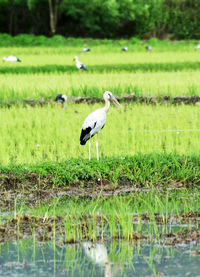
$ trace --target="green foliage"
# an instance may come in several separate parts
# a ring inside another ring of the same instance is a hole
[[[56,105],[41,107],[14,107],[1,109],[0,128],[0,164],[8,164],[39,163],[42,161],[50,161],[61,162],[66,159],[75,158],[82,160],[88,158],[88,145],[82,146],[79,144],[80,131],[83,122],[87,115],[96,109],[102,107],[102,104],[94,104],[93,106],[85,104],[73,105],[69,104],[66,110]],[[120,111],[111,106],[105,128],[101,132],[99,144],[100,150],[100,158],[120,156],[122,159],[128,155],[134,155],[138,153],[173,153],[189,155],[200,152],[199,137],[199,131],[200,127],[199,122],[200,111],[198,106],[163,106],[129,105],[124,107]],[[95,137],[92,140],[92,158],[96,160]]]
[[[53,47],[82,47],[91,46],[89,47],[104,46],[106,51],[110,51],[117,47],[127,45],[128,47],[138,51],[144,50],[144,48],[147,44],[151,45],[155,47],[160,51],[163,49],[173,50],[174,51],[186,48],[191,50],[191,46],[198,44],[198,40],[180,41],[160,40],[154,37],[149,39],[150,40],[144,41],[140,40],[139,38],[134,36],[129,39],[108,39],[110,38],[101,39],[83,38],[65,37],[61,35],[55,35],[51,37],[47,37],[43,35],[21,34],[14,36],[4,33],[0,33],[0,47],[32,47],[36,46]]]
[[[130,40],[131,43],[137,45],[138,45],[142,42],[136,37],[132,37]]]
[[[165,6],[169,13],[170,23],[168,27],[169,32],[172,34],[172,38],[185,39],[189,39],[194,38],[199,39],[200,35],[200,28],[199,24],[200,20],[200,1],[198,0],[168,0],[170,1],[165,1]]]
[[[129,72],[131,73],[139,71],[150,72],[162,72],[181,71],[185,71],[189,70],[192,71],[196,71],[200,70],[200,62],[178,62],[173,64],[169,63],[158,63],[152,64],[154,63],[126,64],[122,64],[124,65],[118,64],[110,65],[106,64],[100,65],[88,66],[87,69],[90,73],[100,73]],[[11,67],[5,66],[0,67],[0,74],[14,74],[18,71],[18,74],[32,74],[49,73],[47,74],[56,73],[69,73],[69,74],[77,72],[77,70],[74,66],[70,65],[47,65],[43,66],[26,66],[14,67],[16,66]]]
[[[200,94],[199,74],[200,64],[200,57],[198,51],[194,48],[195,40],[188,44],[184,41],[173,43],[167,40],[162,41],[155,39],[149,40],[154,45],[151,53],[145,50],[146,43],[139,41],[133,45],[131,41],[95,40],[89,40],[86,45],[92,48],[90,53],[84,53],[80,52],[87,40],[81,39],[65,39],[59,36],[48,38],[41,36],[36,37],[30,36],[34,41],[34,45],[43,43],[44,39],[51,47],[5,47],[0,48],[0,57],[8,56],[12,53],[23,61],[19,63],[0,62],[0,107],[21,104],[26,105],[26,98],[32,98],[34,104],[38,103],[46,104],[55,99],[56,95],[63,92],[69,96],[79,96],[102,97],[103,91],[110,89],[115,95],[129,94],[134,93],[137,97],[148,96],[169,96],[173,98],[180,95],[191,96]],[[87,72],[82,73],[76,68],[73,58],[76,53],[80,59],[87,67]],[[20,35],[15,37],[26,45],[25,39],[30,37],[28,35],[22,36]],[[129,49],[127,53],[122,52],[121,47],[125,42]],[[66,41],[67,46],[63,47],[59,45]],[[60,46],[53,47],[54,42]],[[5,37],[9,39],[12,37],[6,35]],[[13,44],[10,40],[9,45]]]
[[[80,74],[76,72],[68,76],[56,72],[48,75],[36,74],[19,75],[17,74],[4,75],[0,76],[1,87],[0,90],[0,107],[7,107],[13,105],[27,105],[27,103],[33,103],[33,105],[44,105],[55,99],[56,95],[60,93],[68,94],[70,104],[70,96],[79,97],[77,96],[97,97],[101,98],[103,92],[109,88],[115,95],[118,95],[134,93],[138,97],[148,97],[153,96],[158,103],[163,101],[163,96],[169,96],[172,102],[175,97],[182,95],[187,96],[199,95],[200,91],[200,85],[198,81],[199,72],[192,72],[189,74],[186,72],[178,72],[175,74],[172,72],[137,73],[123,72],[118,73],[114,72],[108,74],[106,73],[93,73],[82,76],[81,83],[77,82],[77,78],[80,78]],[[26,98],[32,99],[29,102]],[[128,77],[130,81],[126,81]]]
[[[87,185],[89,185],[91,181],[96,182],[99,177],[99,171],[103,180],[110,182],[124,182],[128,181],[138,186],[154,186],[161,185],[168,186],[172,180],[186,184],[192,187],[199,184],[200,176],[200,162],[199,155],[187,156],[183,156],[172,154],[139,154],[134,156],[128,156],[124,158],[106,158],[100,161],[93,160],[90,162],[84,159],[72,159],[57,163],[51,162],[34,165],[19,165],[21,166],[11,165],[7,167],[1,165],[0,170],[1,173],[16,173],[19,177],[29,172],[39,173],[41,178],[50,174],[52,177],[52,182],[57,185],[70,184],[74,184],[81,181],[88,181]],[[26,178],[26,174],[22,179]]]
[[[105,0],[91,0],[86,2],[85,0],[63,0],[61,4],[60,9],[65,16],[71,18],[72,22],[73,22],[79,26],[79,32],[82,36],[85,32],[89,36],[97,34],[97,37],[111,37],[113,34],[113,29],[119,25],[119,17],[118,4],[115,0],[111,1]],[[102,26],[107,26],[105,27]]]
[[[54,17],[56,9],[57,27],[56,33],[71,37],[75,36],[90,37],[113,37],[135,37],[148,38],[153,36],[163,38],[168,37],[189,39],[194,38],[198,39],[200,35],[200,29],[199,25],[200,15],[200,4],[199,0],[114,0],[62,0],[58,1],[52,0],[51,2],[54,8]],[[14,35],[22,33],[32,33],[42,35],[50,35],[50,18],[49,1],[45,0],[9,0],[0,0],[0,32],[5,32]]]

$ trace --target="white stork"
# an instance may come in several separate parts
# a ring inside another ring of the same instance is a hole
[[[125,45],[122,49],[122,51],[128,52],[126,51],[128,51],[128,47],[126,46]]]
[[[85,145],[88,140],[89,140],[89,161],[91,158],[91,139],[96,133],[97,135],[96,147],[97,155],[97,160],[99,160],[98,143],[98,137],[101,130],[104,127],[106,120],[107,113],[110,107],[110,100],[111,100],[117,105],[121,108],[121,106],[117,100],[110,91],[105,91],[103,95],[103,97],[105,101],[105,107],[96,110],[90,114],[88,115],[83,124],[81,129],[80,142],[81,145]]]
[[[64,94],[58,94],[56,97],[55,101],[63,105],[61,106],[65,109],[66,108],[65,103],[67,100],[67,96]]]
[[[199,44],[195,46],[195,49],[200,50],[200,44]]]
[[[91,51],[90,48],[82,48],[84,49],[80,52],[90,52]]]
[[[149,45],[144,48],[148,51],[152,51],[152,46],[149,46]]]
[[[76,67],[80,70],[86,70],[86,66],[82,63],[79,61],[77,56],[75,56],[74,59],[76,62]]]
[[[15,62],[21,62],[21,60],[14,56],[8,56],[10,57],[5,57],[1,58],[4,60],[2,61]]]

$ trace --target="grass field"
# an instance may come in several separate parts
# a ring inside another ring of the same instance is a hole
[[[87,66],[88,72],[92,73],[99,72],[122,72],[133,71],[131,72],[140,71],[179,71],[188,70],[197,71],[200,67],[200,54],[198,51],[186,52],[173,52],[168,51],[164,52],[133,52],[123,53],[119,48],[119,51],[95,53],[96,52],[86,53],[81,53],[74,51],[74,53],[70,53],[66,52],[65,54],[58,52],[54,53],[53,50],[49,51],[49,49],[38,50],[36,54],[30,50],[26,53],[27,49],[25,49],[25,53],[21,54],[17,54],[17,49],[6,49],[6,52],[1,49],[0,56],[9,56],[10,52],[18,56],[22,61],[22,63],[13,64],[11,63],[2,63],[0,70],[1,73],[17,72],[22,74],[31,73],[47,73],[54,72],[52,73],[61,72],[72,73],[78,71],[74,66],[73,57],[78,54],[79,59]]]
[[[30,108],[21,106],[25,98],[53,100],[58,93],[64,93],[69,96],[90,96],[102,97],[104,90],[110,90],[115,95],[134,93],[138,96],[190,96],[200,94],[200,86],[198,81],[200,76],[200,51],[195,50],[191,44],[164,44],[156,44],[151,53],[144,50],[144,45],[130,45],[127,53],[122,52],[119,44],[98,45],[93,47],[91,53],[80,53],[81,46],[65,47],[0,48],[0,54],[7,57],[10,52],[19,56],[23,63],[2,63],[0,67],[0,103],[2,107],[12,104],[11,108],[1,108],[1,138],[0,151],[2,164],[17,163],[35,163],[45,161],[59,161],[72,158],[87,158],[88,154],[87,144],[84,148],[79,145],[80,130],[85,117],[94,110],[102,106],[102,104],[89,105],[85,104],[75,105],[68,103],[68,107],[65,111],[54,105],[50,106]],[[194,154],[199,152],[199,140],[200,130],[199,117],[199,106],[151,106],[122,104],[123,107],[121,111],[111,108],[105,128],[100,137],[100,157],[105,157],[133,155],[137,153],[163,153]],[[73,56],[78,53],[81,61],[87,65],[87,72],[79,72],[73,61]],[[94,144],[92,148],[93,157],[95,157],[95,149]],[[181,70],[175,73],[178,64]],[[132,67],[136,66],[134,74]]]
[[[81,146],[79,141],[82,124],[87,115],[96,109],[102,107],[104,103],[88,104],[73,104],[70,100],[71,96],[102,97],[104,90],[111,90],[115,96],[133,93],[137,96],[170,97],[200,95],[200,51],[194,49],[194,42],[184,42],[170,43],[166,41],[159,44],[152,40],[153,52],[145,52],[145,42],[134,44],[129,41],[127,54],[120,51],[124,41],[105,44],[93,40],[90,53],[80,53],[80,49],[89,45],[82,44],[63,47],[0,47],[0,56],[17,55],[23,63],[0,63],[0,194],[1,211],[5,212],[0,219],[0,237],[1,241],[19,238],[19,234],[25,237],[32,235],[33,241],[55,239],[60,230],[65,236],[65,243],[88,240],[97,241],[108,238],[116,239],[135,240],[135,233],[148,235],[148,239],[161,245],[164,241],[161,237],[172,231],[174,220],[176,220],[175,230],[186,231],[191,237],[191,227],[199,229],[199,221],[200,139],[200,112],[199,103],[187,105],[172,105],[172,102],[157,104],[122,103],[122,110],[116,109],[112,104],[108,114],[106,124],[99,137],[100,162],[96,161],[95,136],[92,140],[92,160],[88,162],[88,144]],[[65,93],[69,98],[66,109],[62,109],[58,104],[52,103],[58,93]],[[73,59],[76,54],[87,67],[87,72],[78,72]],[[47,100],[44,105],[25,105],[26,98]],[[137,224],[132,222],[137,216]],[[197,238],[192,238],[192,242],[197,242]],[[144,216],[146,225],[143,229]],[[6,214],[9,210],[14,214]]]
[[[54,100],[56,95],[60,93],[64,93],[69,96],[92,96],[102,97],[103,92],[106,90],[112,91],[115,95],[119,95],[133,93],[138,96],[147,96],[151,95],[156,96],[178,96],[182,95],[189,96],[200,94],[200,85],[198,80],[200,76],[199,72],[171,72],[145,73],[141,72],[133,73],[112,73],[108,74],[104,73],[85,74],[85,72],[81,74],[77,72],[73,74],[24,74],[20,75],[16,74],[6,74],[0,75],[0,105],[4,106],[9,103],[18,104],[22,103],[25,98],[43,98],[48,100],[52,99]]]
[[[136,51],[129,51],[126,53],[122,52],[119,47],[117,52],[116,49],[112,49],[112,51],[106,52],[101,51],[100,48],[96,52],[95,49],[89,53],[81,53],[75,49],[74,49],[73,53],[67,49],[65,51],[57,49],[56,50],[52,49],[44,48],[40,49],[40,48],[36,51],[27,48],[19,50],[6,48],[7,49],[1,49],[1,56],[9,56],[9,53],[13,53],[18,56],[22,61],[22,63],[15,65],[10,64],[5,66],[14,66],[17,68],[29,66],[52,65],[74,65],[73,59],[75,55],[78,55],[80,59],[84,63],[88,65],[88,70],[90,66],[97,65],[113,65],[113,67],[117,64],[123,65],[124,64],[141,64],[148,63],[146,64],[157,63],[155,64],[164,63],[170,63],[172,64],[180,62],[200,62],[200,55],[199,51],[194,50],[189,52],[183,51],[173,52],[175,51],[157,52],[154,51],[150,52],[145,51],[140,52]]]
[[[59,161],[72,158],[88,158],[88,145],[81,146],[79,142],[80,130],[86,115],[103,105],[99,104],[92,105],[82,104],[78,105],[69,105],[66,111],[56,106],[37,107],[33,108],[29,107],[25,108],[16,107],[2,109],[0,122],[1,126],[0,135],[0,154],[2,164],[17,163],[33,163],[45,161]],[[199,141],[200,137],[200,111],[198,106],[166,106],[126,105],[120,111],[112,106],[109,112],[106,125],[100,136],[100,157],[133,155],[139,153],[163,153],[192,154],[198,153],[200,149]],[[92,145],[92,157],[96,158],[95,142]]]
[[[0,56],[7,56],[12,53],[22,59],[22,63],[2,63],[0,66],[0,105],[4,106],[12,104],[21,104],[26,97],[35,98],[54,99],[58,93],[64,93],[70,96],[92,96],[102,97],[103,91],[108,90],[112,91],[116,95],[134,93],[139,96],[143,95],[164,96],[178,96],[183,95],[188,96],[200,94],[200,86],[198,81],[200,76],[200,51],[194,50],[189,43],[187,51],[185,50],[186,45],[170,48],[170,44],[161,50],[155,48],[151,53],[145,51],[141,51],[140,45],[124,54],[118,44],[113,47],[103,45],[94,47],[91,53],[80,53],[81,47],[74,47],[58,48],[54,47],[12,48],[0,48]],[[72,58],[77,54],[82,62],[86,64],[87,68],[87,72],[79,73]]]

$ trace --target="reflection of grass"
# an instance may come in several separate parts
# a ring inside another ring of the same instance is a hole
[[[32,239],[26,239],[15,244],[7,242],[1,246],[1,256],[2,272],[5,273],[9,266],[9,273],[12,269],[17,274],[23,271],[27,274],[34,271],[34,273],[40,275],[51,276],[55,271],[55,275],[60,275],[61,273],[65,276],[96,276],[103,275],[106,266],[95,263],[95,260],[88,256],[83,248],[82,244],[70,245],[60,245],[57,241],[55,249],[53,242],[42,243],[33,245]],[[108,261],[111,267],[111,271],[114,276],[143,276],[155,274],[166,273],[166,271],[172,275],[185,272],[189,265],[193,265],[190,271],[194,277],[198,271],[198,257],[192,257],[188,255],[192,249],[198,249],[198,247],[193,245],[191,249],[184,247],[170,248],[166,249],[165,247],[152,244],[144,247],[123,241],[112,241],[108,243],[102,244],[107,249]],[[177,262],[180,266],[177,268]]]
[[[65,239],[69,242],[81,241],[86,239],[94,241],[104,238],[134,240],[136,239],[135,234],[140,240],[140,236],[143,234],[147,235],[147,239],[151,238],[159,241],[160,233],[165,234],[174,220],[173,216],[178,209],[180,214],[199,210],[199,205],[198,194],[191,196],[191,191],[184,189],[185,190],[168,192],[132,193],[131,195],[124,197],[112,197],[108,199],[104,199],[99,198],[96,200],[89,200],[71,199],[63,200],[55,206],[54,204],[50,207],[46,205],[30,210],[31,214],[36,215],[43,215],[50,216],[54,215],[64,216],[65,226]],[[137,214],[139,220],[133,225],[132,219]],[[179,224],[189,222],[186,220],[179,218]],[[157,228],[161,225],[168,225],[168,228]],[[146,215],[141,221],[139,217],[146,213]],[[156,213],[160,214],[158,219]],[[197,229],[199,224],[197,220]],[[190,203],[187,199],[191,199]]]
[[[55,240],[58,235],[64,235],[64,243],[73,243],[88,240],[93,242],[102,241],[109,239],[120,239],[141,242],[142,240],[149,241],[153,241],[159,244],[163,243],[163,235],[170,232],[179,231],[181,223],[185,229],[186,225],[191,228],[191,223],[197,230],[199,227],[199,222],[195,215],[190,218],[191,212],[199,211],[199,201],[197,191],[193,190],[181,189],[183,190],[167,191],[136,192],[125,196],[115,196],[108,198],[88,199],[82,200],[78,198],[67,199],[59,198],[47,205],[42,205],[36,208],[28,209],[23,212],[18,208],[21,213],[14,218],[11,222],[7,216],[7,224],[4,219],[1,228],[5,234],[9,231],[7,235],[7,239],[19,239],[25,236],[33,236],[34,241],[38,240],[43,241],[51,239]],[[178,208],[179,214],[175,215]]]
[[[18,250],[18,261],[34,262],[35,266],[40,259],[45,265],[49,259],[54,263],[52,270],[57,270],[61,267],[65,270],[72,276],[73,269],[77,271],[83,272],[82,265],[85,267],[94,264],[93,270],[95,270],[95,259],[89,258],[84,255],[82,242],[89,240],[93,242],[95,248],[96,240],[100,239],[102,245],[107,248],[107,260],[111,265],[112,270],[120,271],[123,276],[127,271],[137,272],[138,266],[137,259],[142,259],[143,267],[147,271],[157,272],[157,267],[161,262],[162,257],[166,255],[171,256],[176,255],[169,250],[165,253],[166,249],[162,246],[163,242],[160,236],[169,232],[167,228],[159,228],[163,226],[171,225],[171,220],[178,209],[179,213],[199,210],[199,201],[197,191],[193,190],[182,189],[174,191],[153,191],[149,193],[145,192],[136,192],[124,197],[118,197],[91,199],[82,200],[78,198],[64,199],[65,198],[56,199],[52,204],[44,205],[34,209],[30,209],[25,212],[40,217],[40,224],[35,220],[28,222],[31,226],[33,234],[33,240],[25,240],[14,245]],[[48,244],[40,246],[36,243],[38,231],[41,237],[42,232],[48,228],[48,217],[55,216],[51,230],[44,237],[51,236],[53,240],[49,245],[48,254],[45,250]],[[151,219],[149,223],[139,220],[137,224],[140,228],[136,228],[136,223],[132,224],[132,220],[136,215],[141,218],[145,213],[147,218]],[[139,238],[143,233],[146,237],[145,244],[150,245],[147,252]],[[166,220],[158,221],[155,213],[159,213],[164,218],[167,214],[169,223],[166,225]],[[63,224],[57,225],[57,216],[62,216]],[[178,221],[178,224],[186,224],[191,225],[183,219]],[[5,253],[5,244],[0,247],[1,254]],[[18,225],[18,232],[23,234],[24,230],[20,230],[20,219]],[[63,234],[63,227],[65,236],[57,239],[57,235]],[[6,253],[7,260],[9,255],[9,250]],[[195,227],[199,229],[198,222]],[[73,243],[79,241],[78,245]],[[133,239],[133,235],[138,237]],[[127,241],[132,241],[131,245]],[[70,246],[65,244],[70,242]],[[176,227],[177,231],[181,228]],[[42,219],[43,214],[46,217]],[[7,229],[11,232],[13,229]],[[7,223],[9,228],[9,220]],[[112,240],[116,238],[120,240]],[[21,220],[23,218],[21,213]],[[12,255],[14,253],[12,248]],[[137,242],[136,246],[134,241]]]
[[[89,105],[81,104],[69,106],[67,110],[49,107],[21,108],[2,109],[0,121],[1,126],[0,161],[3,164],[8,164],[35,163],[43,161],[61,161],[72,158],[88,158],[88,144],[84,147],[79,145],[80,130],[85,117],[91,112],[97,108],[102,106],[102,104]],[[200,148],[199,142],[200,128],[199,120],[200,112],[199,107],[185,106],[178,106],[174,107],[160,106],[130,105],[120,111],[111,107],[105,127],[100,135],[100,158],[117,156],[124,157],[138,153],[161,153],[194,154],[199,152]],[[96,154],[95,143],[92,143],[92,158],[96,159]],[[145,175],[143,180],[145,183]]]

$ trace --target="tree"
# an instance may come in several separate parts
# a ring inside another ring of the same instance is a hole
[[[49,10],[49,14],[50,30],[51,34],[55,34],[56,33],[58,17],[59,7],[60,3],[61,5],[62,0],[44,0],[48,6]],[[36,5],[39,4],[40,1],[38,0],[28,0],[28,5],[29,9],[33,9],[36,8]]]
[[[20,6],[24,4],[25,0],[1,0],[1,4],[3,4],[7,6],[8,16],[7,14],[8,24],[8,31],[11,36],[14,32],[14,23],[15,19],[17,22],[17,16],[19,9],[20,11]]]
[[[55,34],[56,32],[57,22],[58,14],[58,10],[59,4],[60,4],[62,0],[48,0],[49,6],[49,10],[50,22],[50,26],[52,34]]]
[[[63,0],[61,6],[60,4],[60,9],[62,13],[65,17],[65,21],[69,22],[69,26],[71,23],[75,27],[72,27],[74,32],[82,36],[107,37],[112,37],[120,23],[118,11],[118,4],[116,0]]]

